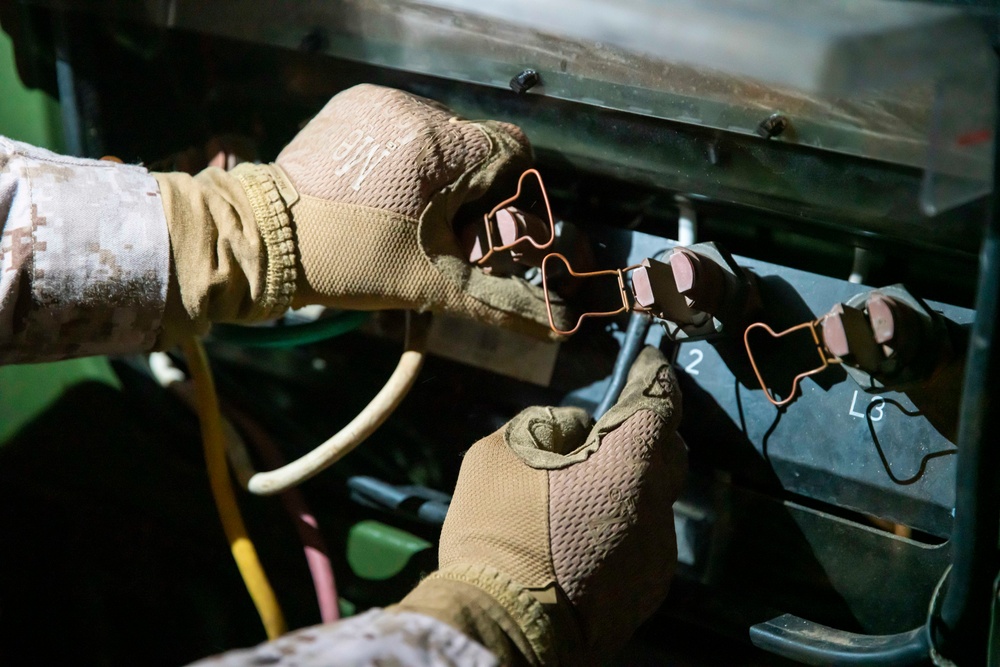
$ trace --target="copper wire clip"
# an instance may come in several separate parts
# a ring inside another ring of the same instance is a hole
[[[648,312],[647,308],[629,302],[628,293],[625,284],[625,275],[641,267],[640,263],[623,268],[585,272],[577,272],[573,270],[567,258],[559,253],[550,253],[543,258],[541,270],[544,296],[550,328],[556,333],[562,335],[570,335],[576,332],[586,318],[611,317],[632,310],[639,312]],[[616,310],[587,312],[580,315],[574,327],[569,330],[560,330],[556,325],[553,319],[550,291],[548,285],[548,264],[553,258],[557,258],[565,264],[570,276],[577,278],[585,278],[603,276],[613,276],[617,278],[618,288],[621,296],[622,306]]]
[[[828,351],[821,341],[820,334],[817,329],[828,316],[824,315],[823,317],[794,326],[776,334],[773,329],[765,323],[759,322],[749,325],[744,333],[744,342],[750,362],[757,379],[765,393],[766,398],[777,407],[781,407],[789,403],[795,398],[800,382],[803,378],[817,374],[825,370],[829,365],[841,363],[840,359]],[[789,395],[780,401],[775,399],[757,364],[750,346],[749,337],[750,331],[756,328],[764,329],[771,336],[776,339],[803,329],[808,329],[813,339],[820,361],[820,365],[807,371],[800,373],[794,377]]]
[[[515,194],[499,203],[488,213],[484,217],[486,235],[488,250],[482,257],[477,260],[477,264],[483,265],[496,253],[509,250],[526,241],[537,250],[544,250],[550,247],[554,242],[556,233],[554,221],[546,189],[540,173],[534,168],[524,171],[520,176]],[[548,240],[540,244],[527,233],[518,236],[511,242],[495,246],[493,229],[498,212],[517,201],[521,197],[523,182],[528,175],[534,176],[538,181],[545,207],[547,222],[550,232]]]

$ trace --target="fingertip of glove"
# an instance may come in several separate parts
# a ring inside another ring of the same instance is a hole
[[[634,363],[630,370],[626,387],[626,391],[637,386],[641,387],[643,395],[652,398],[673,398],[679,395],[675,375],[668,359],[658,348],[651,346],[645,346]]]
[[[501,132],[512,138],[525,149],[531,151],[531,145],[526,135],[520,127],[512,123],[503,121],[487,120],[479,123],[479,125],[487,129],[487,131],[497,132]]]
[[[602,434],[614,429],[640,410],[650,410],[663,419],[668,430],[675,429],[680,419],[681,396],[674,372],[669,362],[662,352],[654,347],[648,346],[643,349],[630,370],[626,385],[618,401],[598,422],[595,428],[595,432]]]
[[[586,458],[587,452],[581,451],[591,432],[593,421],[589,413],[578,407],[528,407],[512,419],[505,430],[504,438],[508,446],[530,467],[545,469],[559,469]]]

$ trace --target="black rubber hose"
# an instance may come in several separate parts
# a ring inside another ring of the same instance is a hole
[[[990,216],[980,257],[980,272],[977,291],[975,320],[970,336],[959,416],[956,474],[955,522],[951,537],[953,563],[939,618],[935,621],[933,639],[942,655],[962,665],[985,664],[994,581],[1000,568],[1000,442],[996,439],[1000,429],[1000,402],[996,399],[1000,384],[1000,343],[995,339],[998,328],[1000,288],[1000,191],[995,166],[993,195]],[[994,133],[995,165],[1000,165],[1000,149],[998,135]]]
[[[624,389],[630,369],[637,358],[647,337],[651,322],[650,316],[639,312],[633,312],[628,323],[623,343],[615,362],[608,386],[600,402],[594,412],[594,419],[600,419],[616,402]]]

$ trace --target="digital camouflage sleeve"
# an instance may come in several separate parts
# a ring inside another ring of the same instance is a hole
[[[170,242],[158,183],[143,167],[65,157],[0,136],[0,363],[34,362],[89,355],[137,352],[153,348],[162,325],[170,272]],[[203,664],[233,667],[255,665],[398,665],[433,666],[455,665],[494,666],[498,660],[484,647],[446,623],[424,615],[376,610],[339,623],[300,630],[273,642],[207,659]]]
[[[133,352],[152,348],[161,324],[169,275],[169,240],[156,180],[142,167],[66,157],[0,137],[0,363],[44,361],[76,356]]]
[[[336,623],[294,631],[274,641],[264,643],[254,648],[234,651],[200,661],[190,667],[252,667],[262,665],[277,667],[359,667],[376,665],[418,667],[496,667],[498,662],[495,656],[478,643],[444,622],[417,613],[371,610],[361,615]]]

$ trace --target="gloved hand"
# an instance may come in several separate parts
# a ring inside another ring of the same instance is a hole
[[[183,335],[203,332],[212,321],[245,321],[276,316],[290,305],[317,304],[353,309],[406,309],[453,313],[539,335],[547,334],[547,318],[541,290],[519,278],[490,276],[465,261],[453,229],[456,215],[470,212],[476,202],[478,216],[512,194],[517,177],[530,165],[530,145],[518,128],[507,123],[461,120],[436,103],[400,91],[361,84],[335,96],[270,165],[240,165],[230,173],[211,168],[194,177],[181,174],[157,174],[167,216],[172,247],[173,275],[161,348]],[[503,180],[511,187],[498,192],[494,186]]]
[[[428,577],[394,609],[431,615],[462,630],[498,654],[501,664],[562,665],[592,664],[620,646],[665,598],[677,559],[672,509],[686,471],[686,451],[675,431],[680,418],[680,397],[673,371],[660,351],[647,347],[635,362],[619,402],[594,425],[585,411],[577,408],[529,408],[500,430],[478,442],[464,457],[454,497],[441,533],[439,570]]]

